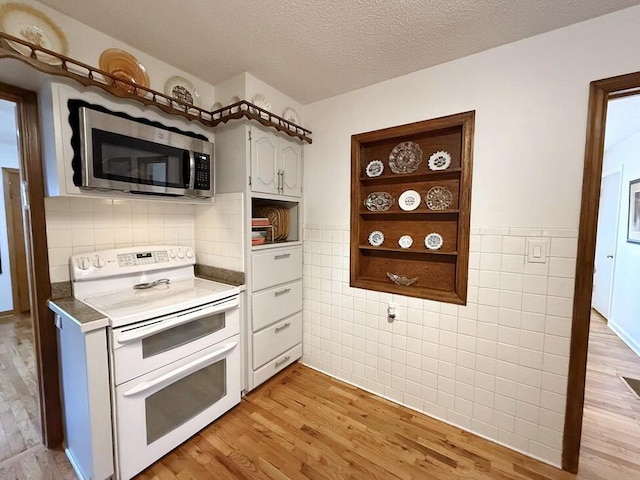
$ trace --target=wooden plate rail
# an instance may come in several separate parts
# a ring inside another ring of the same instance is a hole
[[[360,134],[352,136],[351,253],[350,286],[458,304],[466,304],[467,292],[473,132],[475,112],[467,112],[459,114]],[[424,154],[416,172],[394,174],[389,167],[389,154],[396,144],[407,141],[417,143]],[[451,204],[445,210],[430,210],[425,203],[425,195],[433,186],[443,186],[453,194]],[[363,202],[372,192],[388,192],[393,198],[393,204],[385,211],[369,211]],[[405,190],[416,190],[420,195],[420,204],[414,211],[404,211],[398,204],[399,197]],[[442,150],[451,154],[451,164],[447,169],[433,171],[428,168],[429,157],[434,153]],[[443,239],[442,248],[430,251],[425,245],[425,237],[431,233],[439,233]],[[368,177],[365,168],[373,160],[381,160],[385,167],[379,177]],[[398,285],[387,277],[387,272],[409,278],[419,277],[416,283],[408,286]],[[377,230],[384,234],[384,242],[377,247],[368,242],[370,233]],[[414,244],[407,248],[401,248],[397,241],[404,235],[411,235]]]
[[[209,111],[181,101],[165,94],[128,81],[92,66],[0,31],[0,58],[11,58],[21,61],[43,73],[70,78],[86,86],[97,86],[115,96],[135,100],[146,105],[153,105],[167,113],[198,121],[209,128],[232,120],[246,118],[277,130],[308,143],[312,143],[310,136],[312,132],[264,109],[243,100],[214,111]],[[23,55],[12,49],[6,42],[14,42],[24,45],[31,50],[30,56]],[[55,57],[60,60],[60,64],[54,65],[39,60],[38,53]]]

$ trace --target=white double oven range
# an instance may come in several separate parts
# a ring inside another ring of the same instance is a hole
[[[240,402],[242,385],[241,376],[239,288],[194,277],[195,258],[191,249],[177,246],[158,246],[110,250],[71,257],[73,296],[106,317],[105,327],[94,338],[58,316],[62,385],[68,455],[81,475],[93,478],[109,473],[110,466],[117,479],[129,479]],[[87,401],[78,400],[78,390],[86,390]],[[108,384],[98,382],[100,373],[108,375]],[[78,365],[84,362],[86,372]],[[87,358],[78,358],[82,351]]]

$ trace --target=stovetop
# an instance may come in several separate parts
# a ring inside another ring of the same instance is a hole
[[[239,293],[238,287],[194,277],[195,256],[189,248],[172,246],[151,246],[110,250],[70,257],[70,264],[74,297],[84,302],[108,317],[112,327],[127,325],[136,322],[175,313],[221,300]],[[134,289],[135,285],[152,283],[157,282],[150,289]]]

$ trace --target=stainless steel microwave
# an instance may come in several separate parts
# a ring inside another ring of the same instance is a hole
[[[115,190],[134,193],[202,198],[214,197],[214,145],[210,142],[173,131],[84,107],[79,109],[80,163],[80,188]]]

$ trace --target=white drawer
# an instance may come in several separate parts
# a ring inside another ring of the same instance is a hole
[[[303,303],[302,296],[302,279],[292,283],[278,286],[260,292],[253,295],[252,300],[252,330],[255,332],[283,318],[302,310]]]
[[[277,323],[253,335],[253,368],[257,369],[283,352],[289,349],[302,341],[302,313],[300,312]]]
[[[302,345],[299,344],[276,358],[259,369],[253,372],[253,388],[255,388],[286,367],[298,359],[302,356]]]
[[[296,248],[278,249],[252,254],[252,291],[256,291],[302,278],[302,247]]]

